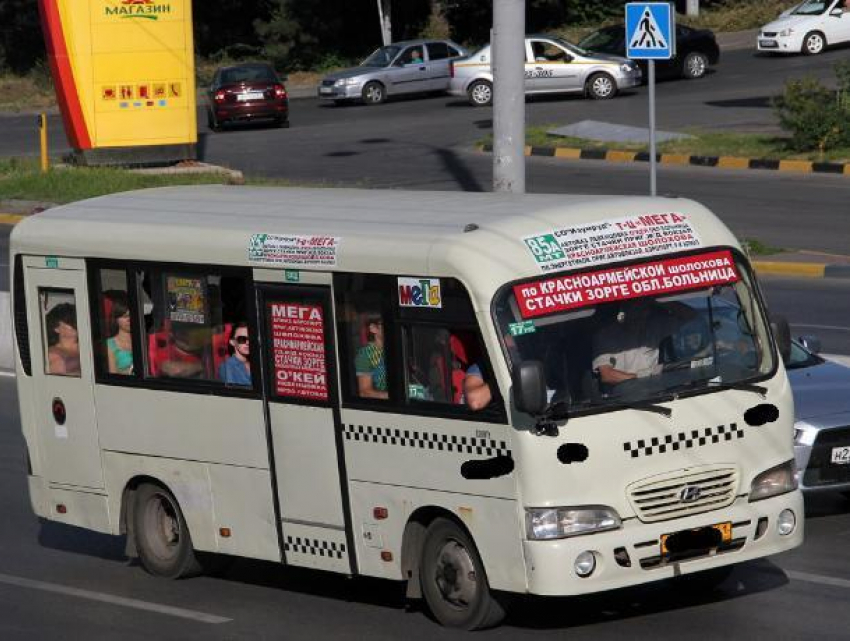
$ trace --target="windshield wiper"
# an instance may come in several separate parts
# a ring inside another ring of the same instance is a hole
[[[613,405],[619,409],[632,409],[654,413],[661,415],[667,418],[672,417],[672,409],[660,405],[650,401],[639,401],[632,403],[625,403]]]
[[[697,389],[702,385],[716,389],[731,389],[756,393],[762,396],[766,394],[767,388],[760,385],[744,382],[724,382],[715,377],[697,379],[671,387],[665,389],[664,392],[674,394],[681,391],[688,391]]]

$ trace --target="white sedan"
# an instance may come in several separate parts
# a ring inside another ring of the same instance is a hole
[[[781,53],[799,53],[814,55],[821,53],[827,46],[844,42],[850,42],[850,0],[808,0],[782,13],[778,19],[762,27],[757,38],[758,51]]]

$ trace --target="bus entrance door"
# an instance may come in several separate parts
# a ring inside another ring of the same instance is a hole
[[[34,379],[32,404],[35,415],[41,448],[42,470],[48,482],[54,485],[99,489],[104,487],[101,457],[93,396],[93,368],[85,266],[83,260],[52,257],[32,257],[25,261],[26,299],[37,303],[28,305],[30,316],[28,320]]]
[[[344,473],[342,441],[337,398],[332,306],[329,287],[305,285],[262,286],[259,293],[262,333],[260,343],[263,354],[263,368],[270,444],[280,518],[283,554],[285,563],[345,573],[351,572],[350,558],[354,556],[347,535],[347,494],[343,492]]]

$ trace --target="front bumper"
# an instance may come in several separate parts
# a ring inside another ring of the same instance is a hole
[[[319,85],[317,89],[317,96],[321,99],[340,100],[355,99],[360,98],[362,94],[362,83],[356,83],[358,84],[337,86],[338,85],[329,86]]]
[[[529,593],[537,595],[563,596],[597,592],[625,587],[764,557],[795,548],[803,542],[804,509],[801,491],[789,493],[750,504],[746,496],[740,497],[731,505],[723,509],[673,521],[645,524],[633,518],[626,521],[619,530],[552,541],[523,541]],[[727,550],[673,563],[660,563],[660,536],[728,521],[733,523],[732,544]],[[595,570],[588,578],[578,578],[573,569],[574,560],[582,551],[593,551],[598,562]],[[783,509],[792,509],[797,519],[796,529],[789,535],[779,536],[776,525],[778,516]],[[615,558],[615,551],[623,547],[628,554],[630,566],[624,567]],[[768,518],[767,530],[759,538],[755,539],[759,518]]]
[[[850,466],[846,465],[837,466],[828,462],[828,453],[832,446],[817,446],[819,452],[814,456],[815,447],[810,445],[803,445],[795,444],[794,451],[798,483],[801,490],[806,493],[825,492],[845,492],[850,491]],[[842,446],[846,443],[836,443],[835,446]]]
[[[800,37],[790,36],[781,37],[777,34],[773,36],[767,36],[761,33],[757,37],[757,50],[763,52],[786,53],[800,53],[802,46],[802,40]]]
[[[615,78],[619,89],[635,87],[640,85],[642,81],[642,71],[638,68],[633,71],[626,73],[619,73]]]

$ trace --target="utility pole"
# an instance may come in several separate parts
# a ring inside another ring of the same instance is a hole
[[[524,80],[525,42],[525,0],[493,0],[493,28],[491,40],[491,62],[494,80],[493,95],[493,191],[498,192],[525,193],[525,103]]]
[[[691,16],[699,16],[699,0],[686,0],[686,15]]]
[[[383,46],[389,45],[392,41],[391,16],[391,0],[377,0],[378,11],[382,37]]]

